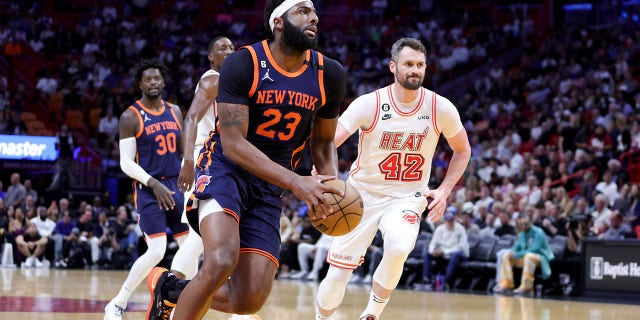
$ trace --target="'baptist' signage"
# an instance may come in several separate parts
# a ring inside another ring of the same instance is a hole
[[[56,149],[56,137],[31,136],[19,135],[0,135],[0,159],[5,160],[25,160],[48,161],[55,161],[58,157],[58,153]]]
[[[585,251],[585,290],[591,290],[640,292],[640,241],[628,240],[624,241],[587,240],[584,247]]]

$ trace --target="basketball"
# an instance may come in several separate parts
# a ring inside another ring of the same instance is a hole
[[[333,208],[333,212],[327,215],[325,220],[321,218],[315,219],[311,218],[311,223],[316,229],[325,234],[332,236],[338,236],[346,234],[355,228],[361,220],[363,212],[363,201],[358,191],[353,187],[344,181],[335,179],[324,183],[343,191],[344,197],[331,193],[325,192],[324,196],[327,201]]]

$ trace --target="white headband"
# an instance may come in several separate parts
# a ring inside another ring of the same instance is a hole
[[[274,10],[271,14],[269,19],[269,23],[272,33],[274,29],[274,19],[281,16],[294,6],[298,4],[299,3],[306,1],[304,0],[286,0],[278,6]]]

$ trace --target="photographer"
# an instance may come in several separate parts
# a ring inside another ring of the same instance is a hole
[[[74,227],[71,232],[69,243],[69,252],[68,257],[64,258],[61,265],[68,268],[83,268],[88,265],[91,260],[91,249],[85,237],[82,236],[82,233],[78,227]]]
[[[107,230],[100,239],[99,244],[102,252],[100,260],[104,263],[109,265],[114,268],[125,268],[137,258],[137,244],[138,240],[136,232],[134,230],[134,224],[129,222],[126,207],[120,206],[117,210],[117,215],[115,223],[110,223]]]
[[[557,265],[562,266],[559,272],[568,276],[566,278],[560,275],[560,284],[564,286],[565,294],[576,294],[580,292],[582,284],[578,282],[581,275],[581,260],[582,242],[585,235],[584,233],[585,227],[588,231],[588,221],[586,216],[579,215],[566,222],[567,238],[567,245],[564,259],[566,263]]]

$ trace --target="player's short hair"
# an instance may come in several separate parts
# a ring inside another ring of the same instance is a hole
[[[286,0],[267,0],[265,3],[264,11],[263,16],[264,22],[263,20],[264,27],[268,30],[271,35],[272,31],[269,23],[270,17],[273,11],[281,4]]]
[[[404,37],[399,39],[392,45],[391,52],[391,60],[397,63],[398,61],[398,57],[399,53],[404,47],[408,47],[419,52],[423,53],[426,57],[427,53],[427,49],[420,40],[413,38]]]
[[[143,72],[148,69],[158,69],[162,76],[165,81],[170,73],[169,69],[158,59],[145,59],[140,62],[136,67],[135,75],[135,79],[136,83],[140,83],[142,76]]]
[[[217,41],[221,39],[227,38],[229,37],[223,36],[217,36],[209,43],[208,48],[208,53],[211,53],[213,50],[214,46]]]

